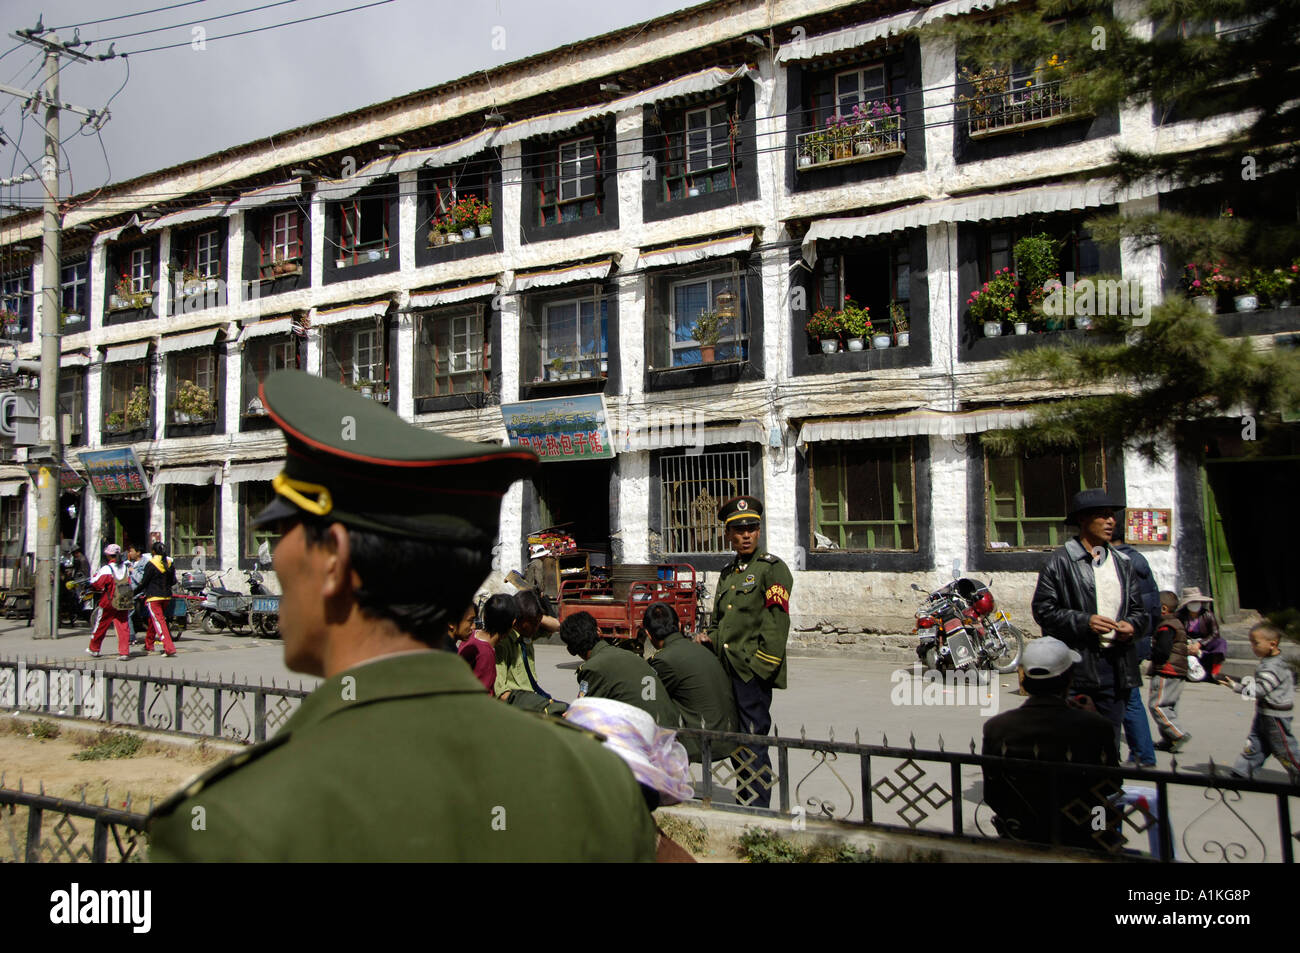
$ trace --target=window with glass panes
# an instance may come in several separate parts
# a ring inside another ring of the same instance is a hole
[[[490,369],[490,350],[482,307],[445,312],[427,312],[420,315],[417,345],[416,388],[415,397],[425,397],[484,392],[487,388]]]
[[[127,426],[125,415],[131,394],[138,387],[149,388],[149,369],[147,361],[115,363],[107,365],[104,375],[106,396],[104,410],[106,423],[109,416],[116,414],[122,415],[122,426]],[[128,425],[133,428],[146,425],[148,422],[133,421]]]
[[[810,450],[812,534],[810,548],[820,550],[871,551],[916,551],[914,466],[911,438],[897,441],[876,441],[849,444],[818,443]]]
[[[698,364],[702,362],[701,344],[691,336],[701,315],[707,311],[719,315],[719,336],[714,348],[714,361],[743,360],[747,355],[748,330],[743,285],[736,270],[711,276],[694,277],[669,283],[667,298],[670,303],[670,332],[667,352],[657,357],[657,364],[674,367]]]
[[[986,229],[981,235],[980,282],[987,281],[998,270],[1009,267],[1015,270],[1014,246],[1022,237],[1044,233],[1052,235],[1060,243],[1058,262],[1062,278],[1070,271],[1078,277],[1100,273],[1101,267],[1101,254],[1099,245],[1092,239],[1090,231],[1083,225],[1082,217],[1066,216],[1040,220],[1017,222]]]
[[[130,252],[128,273],[131,283],[131,289],[133,293],[145,293],[151,291],[152,275],[152,250],[148,248],[137,248]]]
[[[667,114],[661,119],[666,159],[663,165],[663,199],[670,201],[688,196],[692,189],[698,194],[734,187],[734,152],[733,129],[728,102],[716,102],[703,107]]]
[[[209,415],[199,420],[194,420],[191,413],[192,422],[202,422],[216,419],[219,413],[220,399],[218,384],[218,354],[213,350],[196,349],[176,353],[171,356],[171,365],[168,383],[168,407],[173,411],[177,409],[177,394],[182,381],[191,381],[209,395],[211,409]]]
[[[6,315],[16,316],[18,320],[13,323],[6,321],[4,327],[0,328],[0,337],[7,333],[13,335],[29,327],[32,313],[32,290],[30,273],[6,276],[0,284],[0,307]]]
[[[606,369],[607,353],[607,302],[603,299],[586,298],[578,300],[549,303],[543,306],[540,328],[540,350],[542,363],[549,368],[561,368],[564,373],[576,373],[586,377],[595,376]]]
[[[303,216],[296,210],[287,210],[266,215],[263,219],[260,250],[260,264],[265,266],[283,261],[297,261],[303,255]]]
[[[374,385],[382,387],[387,379],[386,369],[383,326],[371,321],[346,325],[328,330],[325,360],[325,377],[348,386],[354,386],[367,381]]]
[[[60,369],[58,402],[61,414],[70,415],[72,420],[71,433],[64,434],[65,439],[70,440],[76,435],[81,435],[83,443],[85,435],[85,372],[82,368],[72,367]]]
[[[221,275],[221,265],[220,256],[221,248],[220,233],[215,230],[199,233],[195,239],[194,254],[194,269],[197,275],[202,278],[215,278]]]
[[[201,555],[210,560],[218,556],[218,488],[209,484],[200,486],[176,485],[168,486],[168,506],[169,538],[172,554],[178,557],[185,558]]]
[[[835,75],[835,108],[840,117],[847,118],[852,117],[854,107],[863,104],[868,104],[884,98],[887,92],[885,71],[883,65],[873,65],[840,72]]]
[[[369,259],[369,251],[375,251],[383,258],[388,258],[390,250],[388,220],[389,216],[390,200],[382,197],[358,198],[340,204],[340,245],[337,258],[349,264]]]
[[[297,368],[297,350],[294,337],[290,335],[269,336],[251,339],[243,346],[242,371],[242,415],[249,416],[251,404],[254,416],[261,416],[262,409],[257,387],[270,372]],[[257,397],[257,404],[252,403]]]
[[[538,210],[539,222],[541,226],[571,221],[600,214],[601,198],[599,186],[600,154],[594,137],[586,137],[563,143],[539,156]]]
[[[275,530],[275,524],[259,526],[253,525],[253,517],[267,507],[275,499],[276,495],[270,483],[258,481],[250,481],[239,484],[239,494],[244,515],[244,527],[242,553],[244,559],[256,559],[259,548],[264,541],[273,552],[281,537]]]
[[[1077,450],[1037,455],[986,456],[987,543],[989,550],[1039,548],[1055,548],[1075,534],[1065,521],[1070,497],[1082,489],[1106,486],[1106,467],[1102,444],[1093,443]]]
[[[18,495],[0,497],[0,556],[1,564],[11,568],[23,554],[25,521],[25,489],[20,489]]]
[[[65,315],[78,315],[84,319],[87,314],[88,262],[82,261],[61,266],[60,307]]]
[[[737,496],[750,495],[750,453],[744,450],[664,455],[659,458],[661,506],[659,531],[664,553],[725,553],[730,551],[716,513],[722,503]]]

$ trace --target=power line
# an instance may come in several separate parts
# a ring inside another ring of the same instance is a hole
[[[317,20],[379,6],[394,2],[396,0],[375,0],[373,2],[331,12],[232,33],[205,38],[209,42],[222,39],[238,37]],[[187,41],[178,43],[130,51],[128,55],[134,55],[184,47],[190,48],[192,42]]]
[[[54,30],[59,30],[91,25],[136,17],[154,13],[162,12],[203,2],[203,0],[185,0],[185,2],[177,3],[166,6],[144,11],[64,25],[50,28]]]
[[[292,3],[299,2],[299,0],[276,0],[276,2],[264,4],[260,6],[238,11],[150,29],[129,33],[99,38],[95,42],[105,42],[172,30],[185,27],[243,15]]]

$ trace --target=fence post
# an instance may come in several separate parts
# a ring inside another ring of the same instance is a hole
[[[873,806],[871,796],[871,755],[863,752],[860,756],[860,766],[862,790],[863,816],[865,823],[871,823],[873,819]]]
[[[40,845],[43,809],[29,805],[28,824],[24,859],[26,863],[40,862]]]
[[[102,817],[98,816],[95,819],[92,852],[92,863],[105,863],[107,854],[108,825]]]
[[[266,710],[266,696],[260,688],[255,691],[254,706],[254,715],[253,738],[255,742],[262,742],[266,740],[265,724]]]
[[[1283,858],[1283,862],[1289,864],[1294,863],[1288,795],[1277,795],[1279,824],[1281,835],[1280,839]]]
[[[962,809],[964,801],[961,795],[962,788],[961,775],[961,765],[959,761],[954,761],[950,763],[951,773],[951,782],[952,790],[956,796],[951,799],[952,807],[952,816],[953,834],[958,835],[963,835],[963,824]]]
[[[1158,859],[1162,862],[1167,863],[1173,862],[1172,827],[1167,782],[1158,780],[1157,785],[1160,825],[1159,843],[1161,855]],[[1284,840],[1288,834],[1289,828],[1284,830]]]
[[[176,731],[180,732],[184,730],[183,723],[183,693],[184,687],[183,683],[178,683],[175,687],[175,715]]]
[[[214,703],[213,726],[212,737],[221,738],[221,717],[222,691],[219,687],[213,688],[214,696]]]
[[[786,815],[790,812],[789,767],[788,748],[778,740],[777,747],[778,747],[779,785],[781,812]]]

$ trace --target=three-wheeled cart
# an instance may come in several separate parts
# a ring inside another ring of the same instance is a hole
[[[666,602],[677,611],[681,631],[689,636],[695,634],[698,615],[698,575],[693,565],[664,563],[615,566],[608,575],[587,572],[581,576],[567,576],[560,579],[557,607],[560,621],[579,612],[588,612],[594,617],[604,639],[640,654],[644,651],[644,637],[638,632],[646,609],[655,602]]]

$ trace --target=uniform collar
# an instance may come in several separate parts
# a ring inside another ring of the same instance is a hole
[[[593,647],[586,660],[588,662],[595,658],[597,654],[603,650],[611,647],[608,643],[603,640],[598,640],[596,644]]]
[[[664,638],[664,648],[665,648],[677,641],[685,641],[685,636],[680,632],[674,632]]]
[[[427,650],[384,656],[337,674],[324,682],[306,699],[286,723],[282,733],[308,728],[345,709],[387,699],[445,694],[483,694],[483,686],[459,656],[437,650]]]

